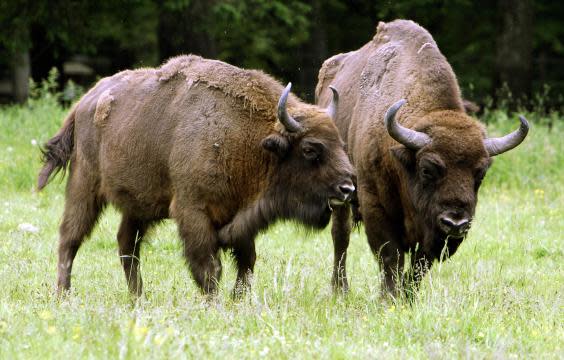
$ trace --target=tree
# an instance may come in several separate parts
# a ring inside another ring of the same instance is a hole
[[[95,2],[87,0],[61,1],[37,0],[2,0],[0,4],[0,22],[4,30],[0,33],[0,47],[7,53],[8,64],[12,69],[14,94],[16,101],[22,102],[27,98],[29,77],[32,73],[33,54],[49,52],[56,59],[63,59],[66,54],[76,52],[94,54],[109,41],[119,46],[123,58],[128,52],[133,53],[131,59],[150,58],[144,51],[152,43],[156,44],[155,33],[156,20],[151,22],[151,2],[147,0],[140,0],[136,2],[117,2],[109,0],[103,0]],[[33,34],[39,34],[41,41],[33,41]],[[44,76],[52,64],[48,64]],[[132,65],[130,60],[126,66]]]
[[[14,96],[17,102],[24,102],[29,92],[28,81],[31,72],[29,51],[31,46],[30,31],[30,24],[40,11],[40,7],[37,3],[25,2],[21,3],[16,1],[4,1],[0,3],[0,24],[3,24],[3,30],[0,34],[0,46],[6,50],[8,60],[8,64],[12,69],[12,84]]]
[[[210,28],[211,20],[211,11],[217,1],[214,0],[166,0],[162,1],[157,1],[158,13],[158,45],[160,62],[174,56],[183,53],[192,53],[211,58],[215,58],[217,54],[217,47]]]
[[[224,0],[216,2],[212,9],[209,27],[218,49],[217,58],[245,68],[254,68],[263,70],[288,80],[297,79],[297,74],[300,63],[300,46],[306,42],[310,35],[308,30],[311,7],[305,1],[289,0],[248,0],[234,1]],[[293,89],[304,90],[298,86]]]
[[[498,85],[507,84],[510,91],[518,96],[526,95],[531,95],[532,77],[533,24],[533,9],[531,0],[498,0],[499,12],[501,19],[500,23],[501,27],[497,39],[497,49],[496,64],[498,79]]]

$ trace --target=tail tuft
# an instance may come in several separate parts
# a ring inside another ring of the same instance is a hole
[[[56,135],[47,142],[41,150],[42,154],[42,161],[44,165],[39,174],[38,181],[38,190],[43,189],[48,183],[52,177],[56,175],[59,171],[63,170],[63,176],[71,157],[74,146],[74,117],[75,113],[73,109],[66,120],[62,127]]]

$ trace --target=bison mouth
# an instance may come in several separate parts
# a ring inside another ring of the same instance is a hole
[[[433,259],[446,259],[455,254],[455,253],[465,238],[465,234],[458,236],[441,234],[436,237],[430,254]]]
[[[303,224],[314,229],[323,229],[329,224],[332,213],[336,207],[342,206],[350,202],[353,198],[352,193],[353,188],[348,193],[333,191],[322,193],[310,193],[304,198],[300,199],[297,204],[294,200],[290,206],[290,203],[279,212],[283,218],[297,220]]]
[[[453,229],[445,229],[444,227],[440,226],[439,227],[439,231],[445,239],[446,238],[464,238],[467,234],[469,230],[469,227],[461,230]]]
[[[346,201],[336,198],[329,198],[328,201],[328,207],[330,211],[333,211],[333,207],[336,207],[344,205],[346,202]]]
[[[333,211],[333,207],[338,207],[350,203],[352,197],[348,194],[344,194],[343,196],[339,197],[329,197],[327,201],[328,207],[330,211]]]

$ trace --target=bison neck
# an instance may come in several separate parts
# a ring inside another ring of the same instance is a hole
[[[239,210],[229,223],[219,230],[220,243],[224,246],[232,246],[243,242],[252,241],[260,231],[266,230],[269,226],[278,220],[294,220],[304,225],[309,228],[318,229],[322,229],[328,224],[331,214],[327,206],[318,206],[319,201],[314,201],[310,204],[306,203],[291,203],[291,200],[284,194],[277,194],[271,191],[266,194],[255,201],[249,206]]]

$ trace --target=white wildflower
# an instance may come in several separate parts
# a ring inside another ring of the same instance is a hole
[[[22,223],[18,225],[18,229],[21,231],[33,233],[37,233],[39,232],[39,228],[31,224],[27,223]]]
[[[261,350],[263,351],[260,351],[259,355],[262,357],[266,356],[266,354],[267,356],[270,350],[268,347],[265,347]]]

